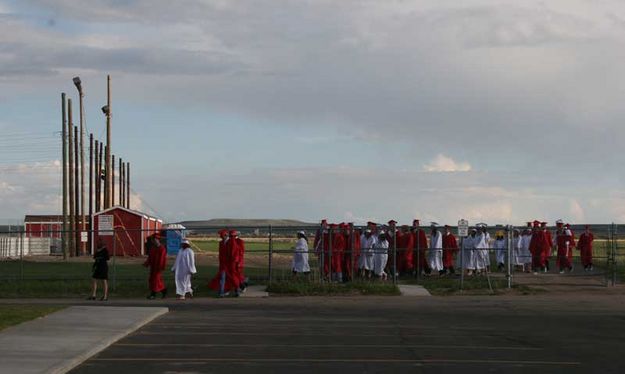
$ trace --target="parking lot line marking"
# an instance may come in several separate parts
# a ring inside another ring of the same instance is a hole
[[[379,334],[373,333],[369,334],[363,333],[346,335],[343,333],[297,333],[293,332],[275,333],[264,333],[242,332],[228,332],[227,335],[234,336],[299,336],[297,337],[310,336],[341,337],[345,336],[354,337],[388,337],[403,338],[410,337],[433,338],[450,338],[447,336],[442,336],[439,334]],[[135,335],[143,335],[160,336],[164,335],[169,336],[175,336],[212,335],[223,336],[225,332],[193,332],[189,331],[179,332],[173,332],[170,330],[165,331],[138,331]],[[503,338],[507,335],[502,334],[498,335],[465,335],[461,337],[483,338],[485,337],[496,338]]]
[[[398,344],[357,344],[353,345],[337,344],[264,344],[260,345],[256,344],[202,344],[180,343],[119,343],[114,346],[139,347],[189,347],[226,348],[266,348],[264,347],[275,348],[287,347],[294,348],[298,347],[307,348],[429,348],[442,349],[446,348],[457,349],[466,349],[470,350],[477,349],[500,350],[513,350],[536,351],[543,350],[542,348],[530,347],[508,347],[504,346],[450,345],[430,345],[422,344],[414,345],[406,344],[402,345]]]
[[[91,361],[122,362],[215,362],[240,363],[360,363],[397,363],[430,364],[489,364],[512,365],[543,365],[566,366],[576,366],[581,365],[581,362],[567,361],[500,360],[458,359],[364,359],[360,358],[354,359],[305,359],[297,358],[293,359],[271,358],[262,358],[258,359],[246,358],[95,358]]]

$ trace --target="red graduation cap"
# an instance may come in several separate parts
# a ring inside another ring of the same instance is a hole
[[[419,226],[420,224],[420,220],[418,219],[414,219],[413,222],[413,226]]]

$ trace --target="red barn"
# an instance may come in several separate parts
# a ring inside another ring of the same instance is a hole
[[[62,230],[62,216],[52,215],[26,215],[24,221],[25,236],[28,238],[60,238],[60,233]]]
[[[162,226],[162,220],[149,216],[144,213],[119,206],[114,207],[101,211],[93,215],[93,233],[92,248],[97,245],[98,240],[102,240],[106,246],[111,255],[126,256],[139,256],[145,254],[144,244],[148,236],[161,230]],[[107,229],[111,224],[114,231],[107,231]]]

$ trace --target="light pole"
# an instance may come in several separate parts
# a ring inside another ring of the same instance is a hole
[[[81,79],[78,77],[74,77],[73,82],[77,89],[79,94],[80,127],[80,138],[79,142],[80,152],[80,223],[81,232],[84,232],[86,228],[85,209],[85,176],[84,145],[84,109],[83,104],[84,92],[81,83]],[[81,255],[85,255],[85,243],[81,239],[80,248]]]

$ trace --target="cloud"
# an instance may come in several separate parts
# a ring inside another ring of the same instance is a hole
[[[585,217],[584,210],[578,201],[574,199],[573,198],[570,202],[570,207],[569,212],[571,216],[572,219],[576,222],[583,222],[583,221]]]
[[[423,169],[428,172],[465,172],[473,170],[471,166],[468,162],[457,162],[450,157],[448,157],[442,154],[438,154],[429,164],[424,165]]]

